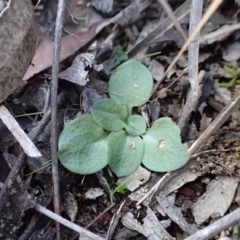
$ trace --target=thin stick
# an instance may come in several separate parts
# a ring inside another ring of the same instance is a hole
[[[202,85],[203,87],[202,81],[204,77],[205,73],[205,71],[201,70],[199,73],[197,80],[197,84],[194,89],[191,87],[187,95],[187,99],[185,104],[183,108],[181,116],[178,122],[178,125],[181,130],[182,137],[183,136],[184,136],[188,128],[188,122],[191,116],[191,113],[197,110],[199,100],[202,94]]]
[[[187,240],[203,240],[212,238],[214,236],[224,230],[239,223],[240,223],[240,208],[238,208],[238,209],[218,220],[207,227],[186,238],[184,239]]]
[[[60,215],[60,201],[59,178],[58,168],[57,145],[58,136],[57,127],[57,101],[58,83],[59,65],[62,34],[62,31],[64,19],[66,4],[66,0],[58,0],[58,8],[56,21],[55,32],[54,44],[53,55],[52,76],[51,99],[51,148],[52,166],[52,170],[53,188],[54,192],[53,195],[54,209],[56,214]],[[57,240],[60,240],[60,225],[57,221],[56,224]]]
[[[195,92],[199,85],[198,76],[199,53],[199,41],[197,40],[193,41],[189,44],[188,49],[188,72],[189,80],[192,90]],[[197,26],[201,20],[202,14],[203,4],[203,0],[192,0],[192,6],[190,14],[190,18],[189,35],[191,35],[194,31],[194,30]],[[200,38],[199,37],[200,35],[199,31],[196,35],[196,38]]]
[[[101,213],[92,221],[84,228],[88,229],[90,227],[100,218],[111,209],[115,206],[116,203],[113,203],[108,207]]]
[[[136,203],[136,207],[137,206],[143,203],[147,198],[151,198],[158,189],[162,183],[171,173],[172,172],[169,172],[167,173],[162,177],[160,179],[147,193],[148,194],[146,194]]]
[[[84,238],[94,240],[103,240],[105,239],[101,237],[81,227],[76,224],[69,221],[49,210],[45,208],[38,204],[36,204],[35,209],[37,211],[41,213],[59,223],[60,223],[65,226],[77,232],[81,235],[81,239]]]
[[[185,41],[187,40],[186,34],[185,33],[183,29],[179,23],[172,10],[170,5],[169,4],[166,0],[158,0],[158,1],[162,6],[168,15],[168,17],[170,17],[176,28],[181,34]]]
[[[191,87],[187,95],[186,103],[185,103],[181,116],[179,120],[178,125],[180,128],[183,136],[185,135],[187,128],[189,119],[190,119],[192,111],[195,111],[197,107],[200,96],[201,96],[202,90],[201,78],[203,78],[204,74],[203,75],[201,72],[202,76],[198,76],[199,53],[199,42],[197,38],[194,42],[193,40],[189,45],[188,50],[188,72],[189,82]],[[201,20],[203,4],[203,0],[193,0],[190,15],[190,20],[189,35],[191,35],[194,30],[197,26]],[[199,32],[195,37],[199,38],[200,34]]]
[[[222,2],[224,0],[213,0],[212,2],[203,16],[201,20],[191,35],[182,47],[180,51],[171,63],[165,72],[162,78],[163,79],[164,79],[174,65],[179,59],[184,52],[200,31],[201,29],[206,23],[219,6]],[[160,80],[154,87],[153,92],[152,90],[152,95],[156,95],[155,94],[162,80]]]

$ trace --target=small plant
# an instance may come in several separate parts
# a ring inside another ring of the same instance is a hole
[[[113,203],[113,198],[115,193],[125,194],[126,190],[127,190],[125,185],[123,184],[125,183],[118,184],[117,182],[117,186],[113,189],[110,187],[106,179],[104,177],[103,179],[104,181],[106,186],[107,186],[109,194],[110,202]]]
[[[239,85],[240,83],[240,68],[235,69],[229,66],[225,65],[224,66],[224,70],[229,74],[233,77],[232,78],[230,82],[223,82],[219,83],[219,87],[231,88],[235,86],[235,85]]]
[[[127,176],[137,170],[141,163],[150,170],[158,172],[164,172],[176,170],[186,164],[189,158],[186,148],[182,145],[180,135],[180,129],[172,122],[170,118],[162,118],[157,120],[150,129],[146,129],[146,123],[143,117],[139,115],[131,115],[133,107],[140,106],[147,102],[153,87],[153,80],[151,74],[147,68],[139,62],[131,59],[127,61],[118,67],[111,77],[109,83],[109,91],[110,99],[102,99],[95,103],[90,110],[91,114],[84,115],[77,118],[67,125],[60,135],[59,142],[59,150],[58,155],[61,162],[67,169],[75,173],[82,174],[92,174],[102,169],[108,165],[113,172],[119,177]]]

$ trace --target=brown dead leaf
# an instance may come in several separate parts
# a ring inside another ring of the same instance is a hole
[[[0,49],[1,47],[0,56],[0,71],[1,75],[0,86],[0,103],[4,100],[16,89],[28,67],[37,47],[38,35],[38,30],[34,22],[33,15],[32,4],[30,0],[23,0],[21,1],[9,1],[9,2],[6,8],[4,8],[0,15]]]
[[[79,33],[74,35],[70,35],[65,36],[62,40],[60,56],[60,61],[62,61],[73,54],[74,53],[89,42],[90,41],[107,25],[111,23],[111,20],[104,20],[93,25],[88,31]],[[52,66],[53,47],[53,43],[52,39],[48,38],[44,38],[37,50],[37,51],[32,61],[32,63],[29,67],[24,77],[23,76],[23,80],[27,80],[28,79],[34,75]]]
[[[60,61],[62,61],[74,53],[90,41],[105,27],[112,23],[123,26],[128,24],[134,20],[132,13],[134,10],[134,17],[140,16],[138,14],[148,7],[150,5],[150,1],[144,0],[142,1],[135,1],[116,15],[112,18],[106,19],[102,21],[93,24],[89,30],[85,32],[81,32],[77,34],[73,34],[65,36],[62,40],[60,56]],[[27,72],[23,78],[23,80],[27,80],[34,75],[44,70],[52,65],[53,47],[53,41],[49,38],[45,38],[40,45],[33,59],[32,64],[28,69]]]

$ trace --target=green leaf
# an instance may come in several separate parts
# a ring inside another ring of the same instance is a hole
[[[90,115],[84,115],[77,118],[65,127],[60,136],[58,145],[59,149],[58,156],[63,166],[69,170],[75,173],[82,174],[91,174],[96,172],[104,168],[108,164],[107,157],[107,148],[106,139],[108,135],[103,129],[98,126]]]
[[[121,193],[121,194],[125,194],[127,189],[125,185],[120,183],[117,183],[117,186],[114,190],[114,192]]]
[[[155,122],[151,128],[146,133],[143,137],[144,145],[144,155],[142,163],[150,170],[158,172],[162,172],[173,171],[185,165],[189,159],[189,155],[186,149],[181,142],[180,134],[180,130],[177,125],[172,122],[170,118],[161,118]]]
[[[237,73],[235,69],[229,66],[225,65],[224,66],[224,70],[228,73],[233,77],[237,76]]]
[[[218,83],[218,86],[221,87],[230,88],[234,86],[235,84],[235,82],[231,81],[229,82],[224,82]]]
[[[130,59],[124,63],[119,66],[111,77],[109,83],[109,93],[111,98],[127,106],[130,111],[134,106],[140,106],[144,104],[148,99],[152,90],[153,86],[153,79],[151,74],[149,70],[141,63],[133,59]]]
[[[94,104],[90,110],[91,113],[93,118],[99,126],[108,131],[118,131],[124,128],[127,117],[127,108],[123,105],[111,99],[101,99]]]
[[[133,115],[128,118],[127,123],[125,127],[126,130],[130,135],[135,136],[139,136],[146,132],[146,122],[144,118],[142,116],[138,115]]]
[[[108,149],[108,160],[109,166],[114,173],[119,177],[127,176],[137,170],[141,163],[143,155],[143,143],[141,137],[136,137],[130,136],[124,131],[122,130],[118,132],[112,132],[107,139]]]

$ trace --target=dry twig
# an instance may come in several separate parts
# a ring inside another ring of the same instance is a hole
[[[81,235],[81,238],[95,240],[103,240],[105,239],[101,237],[81,227],[76,224],[69,221],[49,210],[45,208],[38,204],[36,204],[35,209],[37,211],[41,213],[59,223],[60,223],[65,226],[77,232]]]
[[[60,215],[60,201],[59,178],[58,168],[57,145],[58,136],[57,127],[57,103],[58,81],[59,67],[62,33],[66,4],[66,0],[58,0],[58,8],[56,22],[55,32],[54,45],[53,55],[52,76],[51,99],[51,147],[52,167],[52,171],[53,187],[54,191],[53,196],[55,213]],[[60,224],[56,221],[57,240],[60,240]]]
[[[240,223],[240,208],[238,208],[238,209],[227,215],[218,220],[207,227],[184,239],[187,240],[202,240],[209,239],[222,231],[226,229],[239,223]]]
[[[158,1],[162,6],[168,15],[168,17],[170,17],[176,28],[181,34],[184,39],[187,40],[186,34],[185,33],[180,24],[176,18],[172,10],[170,5],[169,4],[166,0],[158,0]]]
[[[87,229],[91,227],[96,221],[97,223],[98,218],[99,219],[110,210],[114,207],[116,203],[113,203],[108,207],[94,219],[92,219],[94,220],[90,222],[85,228]]]
[[[198,39],[200,35],[199,31],[196,36],[196,39],[189,44],[188,49],[188,70],[189,82],[192,90],[195,92],[197,91],[199,86],[198,78],[198,74],[199,54],[199,43]],[[191,35],[201,20],[202,14],[203,4],[203,0],[193,0],[192,2],[192,6],[190,14],[190,20],[189,25],[190,23],[189,30],[189,35]]]
[[[181,116],[179,120],[178,125],[182,132],[182,134],[184,137],[188,126],[188,122],[193,111],[196,111],[199,99],[202,93],[202,80],[204,76],[204,72],[202,70],[198,76],[199,53],[199,39],[200,33],[197,32],[196,39],[189,44],[188,51],[188,74],[190,86],[189,93],[188,91],[186,102],[183,108]],[[203,0],[192,0],[192,6],[190,16],[190,20],[189,35],[191,35],[201,20],[202,14],[203,4]]]

